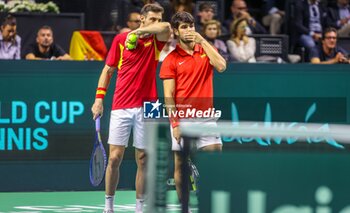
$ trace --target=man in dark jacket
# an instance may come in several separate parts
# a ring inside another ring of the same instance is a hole
[[[337,0],[337,4],[332,7],[329,8],[327,19],[327,25],[336,29],[339,37],[349,37],[350,35],[350,11],[349,0]]]
[[[230,31],[231,29],[231,25],[236,18],[246,18],[248,21],[249,29],[248,34],[266,34],[267,32],[265,28],[249,14],[247,5],[245,1],[246,0],[232,0],[231,10],[232,14],[230,18],[226,20],[225,19],[223,26]]]
[[[322,36],[323,29],[326,24],[326,17],[327,15],[326,10],[319,2],[319,0],[303,0],[296,2],[295,18],[294,27],[295,27],[294,34],[291,35],[295,37],[297,43],[306,48],[307,53],[321,40]]]

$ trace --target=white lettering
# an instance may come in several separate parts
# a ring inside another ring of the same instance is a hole
[[[315,200],[318,205],[313,208],[313,206],[298,206],[291,204],[287,203],[283,205],[278,206],[273,209],[272,213],[314,213],[312,212],[319,213],[332,213],[332,208],[325,206],[332,202],[333,198],[333,194],[331,190],[326,186],[319,186],[315,192]],[[266,192],[261,191],[248,191],[247,199],[248,205],[247,204],[248,209],[247,213],[267,213],[266,210],[267,203],[268,201]],[[350,213],[350,206],[347,206],[338,212],[341,213]]]

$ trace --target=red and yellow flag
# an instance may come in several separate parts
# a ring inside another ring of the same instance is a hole
[[[103,38],[102,37],[101,33],[97,31],[74,31],[73,34],[70,45],[70,56],[75,60],[97,60],[101,61],[105,59],[107,54],[107,49]]]

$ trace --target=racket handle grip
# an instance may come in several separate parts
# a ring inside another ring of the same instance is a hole
[[[98,116],[95,121],[95,123],[96,131],[99,132],[100,130],[100,116]]]

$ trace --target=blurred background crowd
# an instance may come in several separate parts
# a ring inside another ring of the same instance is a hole
[[[349,0],[217,0],[212,1],[180,0],[80,0],[55,0],[51,1],[39,0],[0,0],[0,12],[2,11],[2,20],[0,43],[0,58],[7,59],[96,60],[103,60],[113,37],[117,34],[135,29],[140,25],[140,10],[146,3],[157,3],[164,7],[165,11],[163,19],[169,22],[171,17],[176,11],[186,11],[192,14],[196,19],[195,27],[204,37],[214,45],[227,61],[254,63],[258,62],[281,63],[300,63],[304,62],[332,64],[337,63],[349,63],[350,39],[350,15]],[[44,22],[35,29],[27,30],[32,25],[20,25],[19,17],[29,13],[39,14],[37,12],[50,12],[64,14],[82,14],[83,20],[81,25],[66,36],[70,44],[62,44],[54,42],[62,39],[60,34],[58,39],[53,35],[58,32],[65,31],[64,25],[57,30],[58,25],[52,26]],[[162,59],[175,47],[176,41],[172,37],[162,53]],[[22,34],[32,34],[30,35],[21,35],[19,28],[26,28]],[[25,1],[27,5],[32,4],[32,6],[23,6]]]

